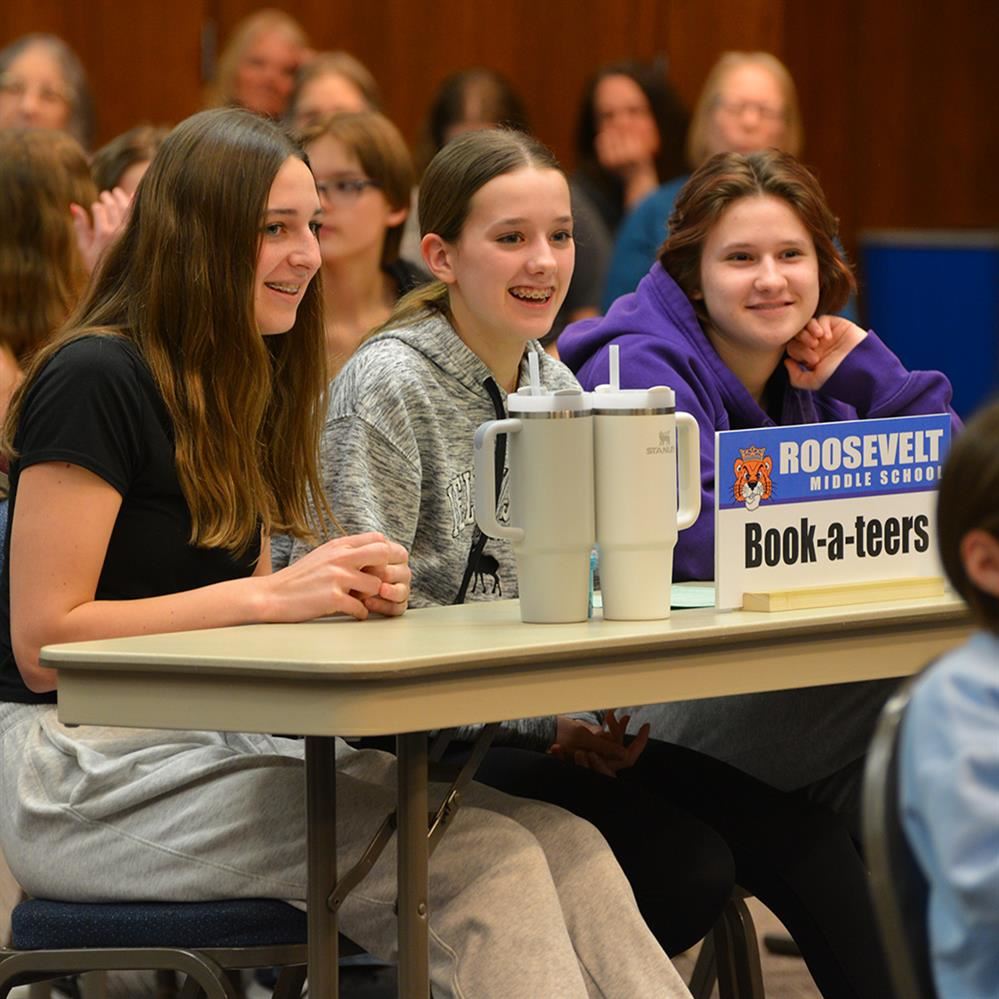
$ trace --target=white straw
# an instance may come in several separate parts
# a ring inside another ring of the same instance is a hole
[[[618,391],[620,387],[619,348],[618,344],[612,344],[609,349],[609,383],[612,391]]]
[[[531,351],[528,356],[530,387],[532,395],[537,395],[542,393],[542,389],[540,379],[539,363],[538,356],[535,352]]]

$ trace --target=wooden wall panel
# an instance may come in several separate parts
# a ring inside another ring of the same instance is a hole
[[[840,216],[847,245],[852,248],[861,229],[880,227],[999,227],[999,172],[994,168],[999,152],[999,123],[992,107],[999,89],[999,6],[988,0],[968,0],[946,10],[909,0],[882,0],[877,4],[844,0],[838,5],[789,5],[785,21],[785,57],[800,89],[806,128],[806,159],[816,166],[833,206]]]

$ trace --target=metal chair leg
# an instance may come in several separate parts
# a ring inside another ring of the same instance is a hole
[[[765,999],[757,936],[750,912],[743,899],[733,897],[726,905],[712,933],[715,945],[720,999]]]
[[[709,934],[702,942],[698,956],[688,984],[688,988],[694,999],[710,999],[717,977],[717,971],[715,949],[713,934]]]
[[[274,988],[273,999],[300,999],[307,975],[307,966],[293,966],[283,969]]]

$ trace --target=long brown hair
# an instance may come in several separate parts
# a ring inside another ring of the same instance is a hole
[[[446,242],[455,243],[460,237],[471,208],[472,197],[493,179],[526,167],[562,171],[552,151],[532,136],[512,129],[499,128],[472,131],[459,136],[443,147],[430,162],[420,184],[418,211],[421,237],[433,232]],[[448,287],[443,281],[435,280],[416,288],[400,299],[382,330],[407,325],[431,311],[437,311],[450,318]]]
[[[5,430],[11,441],[26,387],[51,355],[68,340],[89,334],[120,335],[134,342],[150,368],[174,425],[177,474],[192,517],[191,543],[242,553],[262,528],[309,537],[319,526],[308,495],[324,500],[317,468],[318,443],[325,410],[325,377],[321,291],[315,278],[304,293],[294,327],[285,335],[261,337],[254,316],[254,285],[261,228],[271,184],[286,159],[305,155],[274,123],[239,109],[217,109],[196,114],[179,125],[164,142],[138,190],[126,229],[109,252],[95,283],[59,341],[41,352],[13,404]]]
[[[51,338],[78,302],[89,278],[76,242],[70,211],[71,202],[88,208],[97,197],[85,154],[78,142],[66,133],[46,130],[0,129],[0,322],[0,341],[23,366],[39,346]]]
[[[834,312],[843,306],[856,286],[855,277],[836,246],[838,223],[828,206],[818,181],[811,171],[790,154],[772,149],[752,154],[722,153],[715,155],[693,174],[679,193],[668,223],[669,234],[659,252],[659,262],[690,299],[702,324],[708,322],[704,302],[692,297],[701,287],[701,257],[708,234],[724,211],[733,203],[744,197],[771,196],[787,202],[801,220],[814,243],[818,259],[819,295],[816,315]]]

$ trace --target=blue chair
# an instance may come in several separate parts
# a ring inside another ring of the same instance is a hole
[[[186,976],[181,998],[236,999],[240,994],[228,973],[247,968],[274,966],[282,970],[273,995],[278,999],[299,999],[306,976],[307,946],[307,918],[304,912],[279,900],[258,899],[181,903],[72,903],[28,898],[13,909],[10,947],[0,949],[0,999],[6,997],[14,986],[94,971],[131,970],[171,970]]]
[[[899,811],[898,762],[899,733],[911,690],[911,682],[899,689],[884,706],[867,756],[863,789],[863,840],[871,877],[871,888],[876,915],[897,999],[938,999],[931,968],[927,919],[928,885],[906,838]]]

